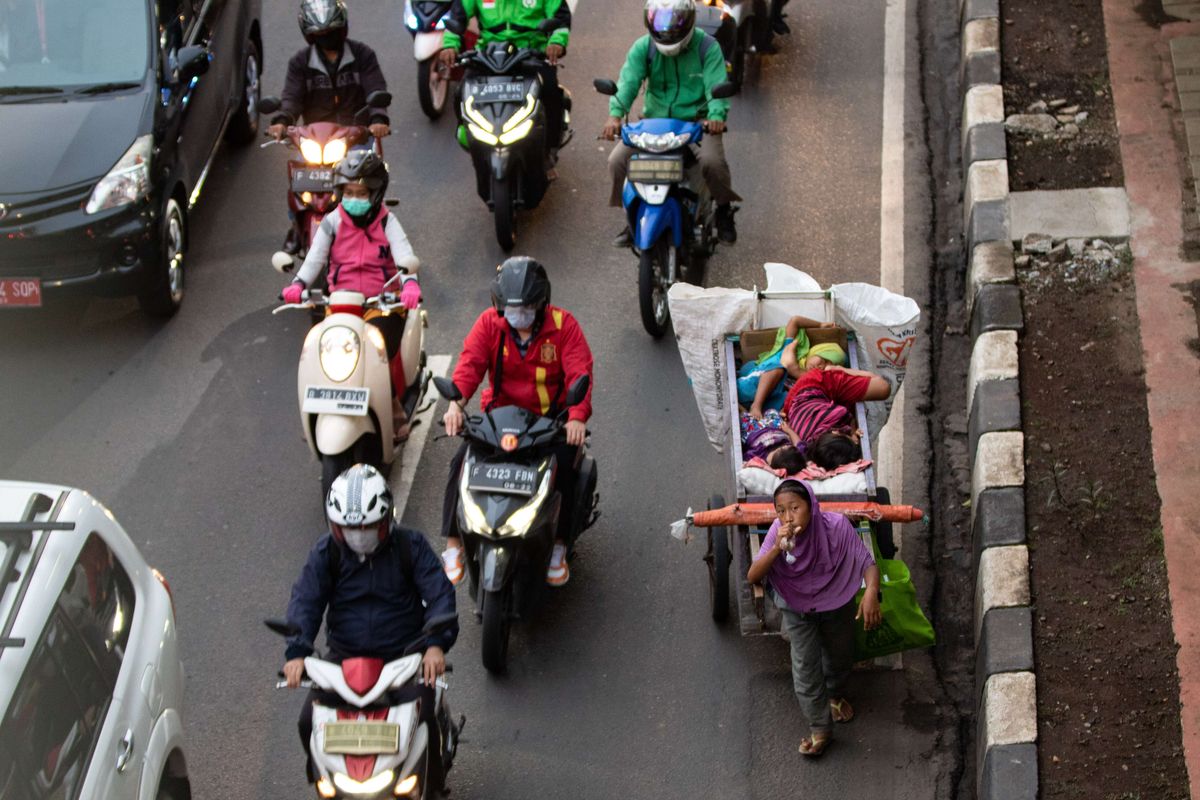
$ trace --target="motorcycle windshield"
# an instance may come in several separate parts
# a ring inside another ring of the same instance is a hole
[[[622,140],[627,146],[652,152],[669,152],[700,141],[703,135],[703,129],[700,123],[666,118],[649,118],[626,124],[622,127]]]
[[[473,441],[499,451],[512,454],[518,453],[522,450],[547,443],[558,428],[551,418],[541,416],[517,406],[504,406],[492,410],[484,414],[480,422],[470,425],[467,430],[467,436]]]

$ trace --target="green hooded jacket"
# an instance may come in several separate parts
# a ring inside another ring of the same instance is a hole
[[[444,47],[461,51],[463,43],[462,36],[471,18],[478,18],[481,33],[479,45],[486,45],[496,41],[507,42],[521,48],[531,48],[543,52],[549,43],[567,47],[570,32],[571,12],[566,0],[454,0],[444,37]],[[566,24],[548,36],[537,30],[538,23],[551,18],[558,19]]]
[[[678,55],[669,57],[657,52],[649,53],[654,46],[648,34],[641,37],[631,47],[619,75],[617,96],[610,98],[610,115],[620,117],[629,111],[645,81],[644,116],[654,118],[670,118],[694,121],[705,119],[726,121],[729,108],[729,100],[711,98],[711,91],[718,84],[727,80],[726,65],[719,43],[697,28],[688,47]]]

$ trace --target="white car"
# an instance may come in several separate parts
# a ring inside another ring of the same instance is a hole
[[[191,795],[184,756],[181,711],[185,680],[177,646],[173,601],[164,578],[147,565],[134,544],[108,510],[85,491],[58,486],[0,480],[0,797],[5,800],[88,799],[187,800]]]

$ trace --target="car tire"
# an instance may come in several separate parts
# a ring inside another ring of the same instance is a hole
[[[259,136],[260,118],[257,108],[258,101],[261,95],[261,70],[262,61],[257,44],[251,39],[247,45],[247,52],[243,68],[243,87],[241,103],[231,119],[226,135],[228,141],[237,145],[245,145],[254,141]]]
[[[162,214],[160,229],[160,244],[157,263],[149,265],[147,283],[139,295],[139,302],[144,311],[154,316],[169,317],[177,312],[182,302],[184,293],[184,269],[187,244],[187,225],[185,212],[175,198],[169,198]]]

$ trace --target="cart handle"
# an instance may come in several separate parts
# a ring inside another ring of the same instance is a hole
[[[772,524],[778,517],[773,505],[769,503],[742,503],[704,511],[691,512],[687,519],[688,524],[695,527],[709,527],[733,525],[743,526]],[[875,522],[886,521],[897,523],[907,523],[922,520],[925,516],[921,509],[906,505],[882,505],[872,502],[827,502],[821,504],[821,510],[840,513],[851,519],[863,519]]]

